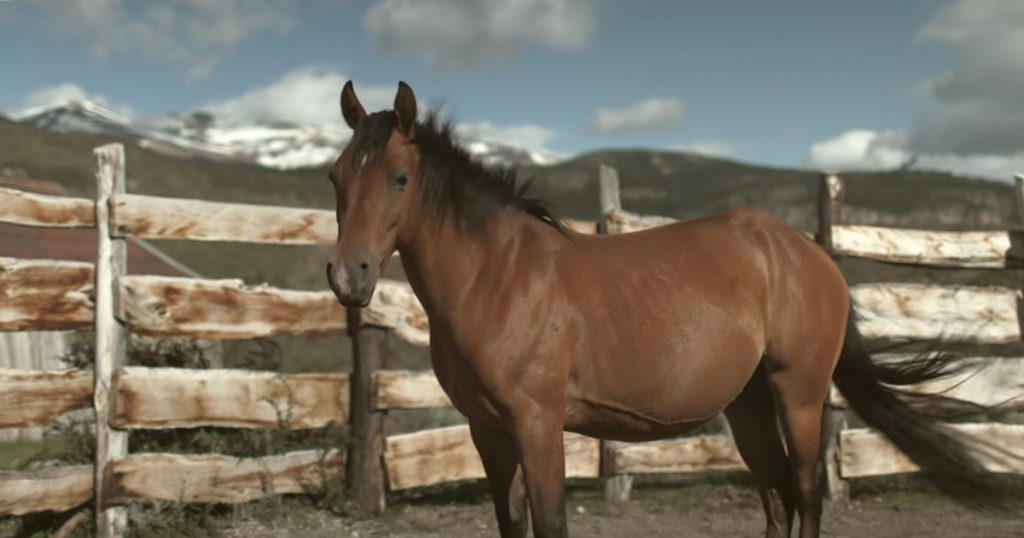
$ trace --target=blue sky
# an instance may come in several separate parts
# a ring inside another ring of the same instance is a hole
[[[9,109],[72,95],[96,97],[137,117],[202,108],[214,110],[221,122],[288,120],[341,126],[336,99],[343,81],[352,78],[368,109],[388,106],[398,79],[410,82],[423,104],[443,103],[468,133],[566,154],[611,146],[688,149],[773,165],[845,169],[898,167],[914,159],[915,165],[1007,179],[1011,170],[1024,170],[1024,106],[1024,53],[1024,19],[1024,2],[1016,0],[922,0],[839,2],[781,0],[772,2],[576,0],[405,0],[289,2],[282,0],[15,0],[0,3],[0,71],[0,106]]]

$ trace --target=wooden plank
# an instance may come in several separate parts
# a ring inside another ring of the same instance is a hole
[[[76,369],[57,371],[45,371],[0,369],[0,428],[39,426],[46,425],[66,413],[74,410],[88,408],[92,404],[93,381],[93,371]]]
[[[87,263],[50,260],[34,260],[0,257],[0,330],[8,331],[27,330],[57,330],[85,328],[91,326],[93,319],[93,303],[91,298],[93,287],[93,266]]]
[[[75,466],[51,469],[33,473],[11,472],[0,472],[0,515],[22,515],[45,511],[64,512],[88,502],[93,496],[94,475],[92,465]]]
[[[201,503],[241,503],[275,495],[304,493],[323,490],[324,479],[333,480],[343,476],[344,453],[337,451],[306,450],[258,458],[243,458],[221,455],[134,454],[113,463],[110,469],[108,484],[112,502],[121,504],[131,501],[155,501]]]
[[[109,463],[127,456],[127,432],[114,429],[109,423],[111,408],[111,385],[113,372],[124,364],[126,355],[126,336],[123,327],[115,317],[117,279],[126,273],[126,246],[124,240],[112,238],[110,233],[109,202],[111,196],[123,193],[125,188],[125,165],[123,144],[110,144],[94,149],[97,185],[95,208],[97,236],[97,256],[95,268],[95,314],[94,407],[96,414],[96,449],[94,470],[98,487],[95,496],[95,511],[97,536],[104,538],[123,536],[127,527],[127,514],[124,509],[109,506],[106,489],[102,487]]]
[[[361,309],[362,323],[389,328],[395,336],[411,344],[419,346],[429,346],[429,325],[427,316],[409,284],[392,280],[380,279],[377,284],[370,306]]]
[[[832,228],[836,253],[890,262],[939,266],[975,268],[999,268],[1024,266],[1024,251],[1021,247],[1021,237],[1011,237],[1021,232],[993,231],[959,232],[902,229],[867,226],[842,225]]]
[[[911,284],[872,284],[852,287],[851,292],[857,309],[858,325],[863,335],[869,338],[883,338],[917,340],[940,340],[986,343],[1008,343],[1021,341],[1021,321],[1018,317],[1021,300],[1021,291],[994,287],[946,286]]]
[[[666,473],[699,472],[723,470],[742,470],[746,468],[731,438],[723,435],[695,437],[620,446],[616,451],[612,469],[615,474],[634,473]]]
[[[161,239],[180,239],[210,241],[230,241],[279,244],[333,244],[337,237],[337,225],[334,211],[324,210],[215,202],[202,200],[169,198],[131,194],[120,194],[111,201],[112,225],[116,235]]]
[[[468,426],[461,425],[389,437],[386,444],[385,458],[389,487],[393,491],[459,480],[485,478],[481,461],[472,442]],[[599,440],[572,433],[565,433],[566,471],[567,477],[598,477],[600,473]]]
[[[968,366],[961,372],[945,378],[901,388],[911,392],[923,394],[937,394],[984,406],[999,406],[1005,410],[1024,410],[1024,358],[1011,357],[969,357],[963,359]],[[885,362],[913,359],[911,355],[880,355],[874,359]],[[839,391],[833,388],[832,399],[833,405],[845,407],[849,404]]]
[[[438,407],[447,407],[453,405],[440,385],[433,371],[382,370],[374,373],[374,388],[373,392],[375,409],[418,409]]]
[[[129,276],[119,279],[117,316],[134,332],[158,337],[189,337],[209,339],[240,339],[264,337],[288,333],[304,335],[341,334],[345,328],[344,310],[332,293],[285,290],[262,285],[249,286],[236,279],[214,280],[151,276]]]
[[[94,212],[95,212],[93,200],[82,198],[36,194],[8,188],[0,187],[0,222],[4,222],[28,226],[71,228],[90,228],[95,226]]]
[[[112,422],[115,427],[125,429],[160,429],[208,426],[243,428],[280,428],[297,430],[322,427],[332,423],[345,424],[348,420],[349,391],[347,374],[284,374],[241,370],[126,367],[117,371],[114,377],[114,401]]]
[[[265,285],[249,286],[237,279],[213,280],[150,276],[128,276],[120,279],[118,315],[132,330],[142,334],[164,337],[188,337],[212,339],[247,339],[289,333],[303,335],[342,334],[346,327],[344,310],[331,292],[296,291],[273,288]],[[364,309],[364,323],[391,328],[396,336],[416,345],[427,345],[430,339],[426,316],[408,285],[404,283],[382,280],[378,284],[371,306]]]
[[[865,428],[844,430],[841,435],[841,468],[843,476],[849,478],[916,472],[920,469],[879,433]],[[967,444],[978,459],[990,472],[1024,474],[1024,458],[1020,452],[1024,444],[1024,425],[1016,425],[996,423],[962,424],[949,425],[950,429]]]
[[[640,215],[623,210],[614,210],[604,215],[607,222],[608,230],[608,234],[619,234],[633,232],[674,223],[678,220],[661,216]]]
[[[592,234],[596,233],[596,227],[597,223],[594,221],[588,221],[575,219],[565,218],[564,221],[568,228],[578,233],[587,234]]]

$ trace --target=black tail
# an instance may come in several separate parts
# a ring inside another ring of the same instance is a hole
[[[940,378],[962,370],[966,366],[958,357],[939,354],[928,354],[909,361],[887,364],[874,362],[864,345],[851,308],[845,340],[833,379],[853,410],[869,425],[877,430],[919,466],[924,477],[953,499],[975,508],[1004,510],[1011,508],[1010,496],[971,453],[961,439],[952,434],[941,420],[941,413],[928,412],[920,404],[929,402],[944,405],[957,401],[945,396],[912,394],[895,387],[915,384]]]

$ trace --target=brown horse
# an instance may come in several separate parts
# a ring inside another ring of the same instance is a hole
[[[724,412],[738,448],[760,488],[769,537],[789,536],[798,510],[801,537],[817,537],[822,507],[818,467],[824,402],[833,379],[860,417],[884,433],[946,491],[965,499],[995,495],[980,465],[932,419],[915,411],[892,385],[915,383],[942,375],[942,364],[926,360],[898,367],[874,364],[864,349],[853,321],[848,287],[833,260],[822,248],[767,212],[744,209],[631,234],[596,236],[572,233],[538,200],[526,198],[511,174],[492,171],[475,162],[453,140],[451,128],[432,115],[419,123],[415,97],[409,86],[400,82],[393,109],[367,115],[348,82],[341,93],[341,113],[355,133],[330,172],[337,202],[338,241],[327,270],[329,284],[343,305],[358,307],[369,303],[379,274],[397,248],[411,286],[429,316],[432,363],[438,379],[457,409],[466,416],[489,481],[502,537],[525,537],[530,516],[536,537],[565,536],[563,430],[608,439],[635,441],[673,437]]]

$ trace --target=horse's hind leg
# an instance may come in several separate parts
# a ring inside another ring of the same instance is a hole
[[[818,538],[822,511],[822,488],[823,470],[820,459],[822,432],[822,419],[833,367],[838,353],[838,344],[834,341],[822,338],[815,341],[807,341],[799,352],[782,355],[786,360],[774,360],[771,349],[765,363],[769,372],[769,383],[774,393],[796,487],[797,508],[800,515],[800,538]]]
[[[795,507],[789,461],[784,449],[778,428],[774,402],[762,362],[738,398],[731,403],[725,411],[739,452],[752,473],[758,486],[767,520],[766,538],[783,538],[789,536]]]
[[[470,428],[471,436],[483,463],[492,494],[501,538],[526,538],[529,523],[526,492],[520,460],[515,441],[511,434],[504,430],[491,428],[471,423]]]

